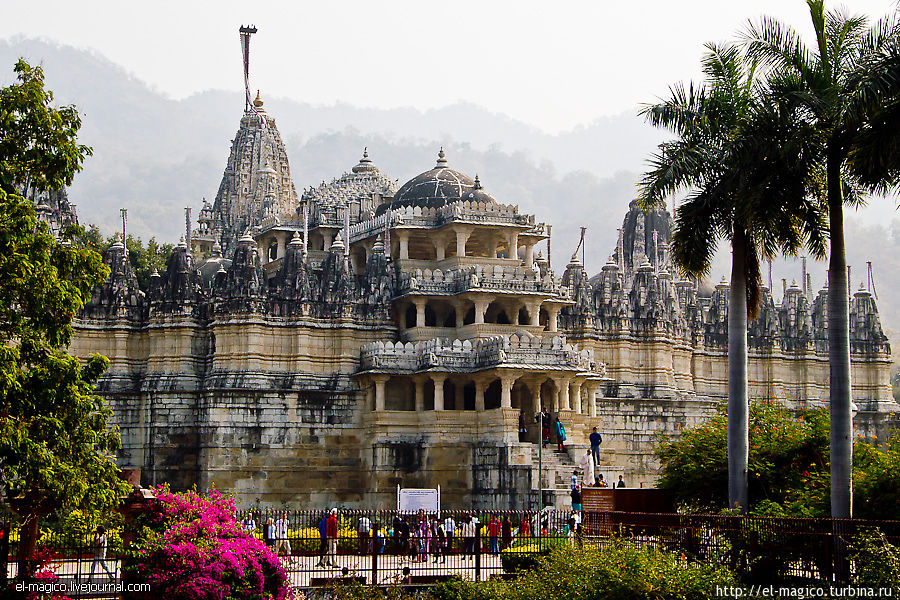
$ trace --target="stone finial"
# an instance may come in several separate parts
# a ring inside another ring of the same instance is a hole
[[[369,157],[367,150],[367,146],[364,149],[363,155],[358,164],[350,170],[354,173],[377,172],[378,168]]]
[[[344,248],[344,244],[342,236],[340,230],[336,235],[333,242],[329,248],[329,252],[343,252]]]
[[[728,288],[729,286],[728,282],[725,276],[723,275],[719,283],[716,287],[717,290],[722,289]]]
[[[241,244],[252,244],[255,242],[250,234],[250,230],[248,229],[238,241]]]
[[[298,231],[295,231],[289,244],[289,246],[295,248],[303,246],[303,241]]]
[[[375,241],[373,245],[372,252],[378,254],[383,253],[385,249],[385,245],[381,236],[378,236]]]
[[[253,105],[258,108],[262,107],[264,103],[262,99],[261,100],[260,90],[257,90],[257,95],[254,101],[253,100]]]
[[[478,190],[483,189],[483,187],[480,181],[479,175],[477,174],[476,174],[473,187],[473,190]]]
[[[124,250],[124,246],[121,241],[117,235],[114,240],[113,244],[109,247],[109,250],[114,251],[122,251]]]
[[[176,250],[183,250],[181,251],[187,250],[187,247],[184,236],[181,236],[179,242],[176,247]]]
[[[438,159],[435,168],[437,169],[442,168],[446,168],[448,163],[443,147],[441,147],[438,155]]]
[[[212,247],[211,256],[215,258],[220,258],[222,255],[222,251],[221,246],[217,240]]]

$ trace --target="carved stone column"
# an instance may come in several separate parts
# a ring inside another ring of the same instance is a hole
[[[488,298],[474,298],[473,302],[475,309],[475,324],[485,324],[485,314],[487,309],[490,304],[491,300]]]
[[[501,377],[501,408],[511,408],[511,391],[516,378],[511,375],[505,375]]]
[[[558,332],[558,315],[561,307],[554,305],[550,305],[546,307],[548,314],[548,332]]]
[[[423,297],[416,297],[412,299],[416,307],[416,327],[425,327],[425,308],[427,300]]]
[[[466,251],[465,246],[473,230],[471,227],[462,227],[456,226],[454,230],[456,237],[457,251],[456,253],[458,257],[466,257]]]
[[[434,383],[434,411],[444,411],[444,382],[446,379],[447,375],[442,373],[435,373],[430,375],[430,377]]]
[[[424,409],[424,380],[420,379],[414,379],[415,399],[415,412],[422,412]]]
[[[398,240],[399,246],[399,257],[401,260],[405,260],[409,259],[409,232],[405,230],[396,230],[395,233]]]
[[[374,377],[375,387],[375,411],[385,411],[385,384],[388,379],[388,375],[378,375]]]
[[[476,378],[474,382],[475,384],[475,405],[476,411],[481,412],[485,410],[485,401],[484,397],[485,387],[485,381],[480,378]]]
[[[573,380],[570,385],[571,389],[570,393],[572,399],[574,403],[574,409],[576,412],[576,414],[583,414],[582,399],[581,394],[582,386],[582,382],[577,381]]]

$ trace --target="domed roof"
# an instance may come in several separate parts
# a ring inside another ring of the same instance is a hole
[[[437,208],[456,201],[462,200],[495,203],[494,199],[483,190],[479,182],[464,174],[448,167],[445,152],[441,147],[437,162],[434,168],[419,175],[406,182],[395,194],[391,202],[380,205],[375,214],[383,214],[389,206],[393,209],[407,207]]]

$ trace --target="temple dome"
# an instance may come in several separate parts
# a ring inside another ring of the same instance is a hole
[[[406,207],[438,208],[460,200],[494,203],[494,199],[482,189],[480,184],[467,175],[448,167],[445,153],[441,147],[435,167],[414,177],[401,186],[390,202],[386,202],[378,207],[376,214],[382,214],[390,207],[394,209]]]

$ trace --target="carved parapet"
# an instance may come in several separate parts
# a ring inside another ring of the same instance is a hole
[[[413,292],[417,293],[450,295],[470,291],[499,291],[517,293],[529,293],[553,296],[562,300],[569,300],[571,290],[557,283],[549,273],[542,278],[534,271],[520,267],[510,267],[498,265],[485,267],[477,265],[468,267],[449,269],[445,271],[438,269],[419,269],[401,276],[398,293],[401,294]]]
[[[605,366],[594,363],[591,352],[567,343],[562,336],[537,337],[524,333],[520,335],[500,336],[473,341],[463,340],[434,339],[416,343],[373,342],[362,347],[360,371],[411,373],[429,369],[460,372],[470,372],[502,367],[588,372],[597,375],[605,374]]]

